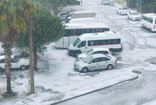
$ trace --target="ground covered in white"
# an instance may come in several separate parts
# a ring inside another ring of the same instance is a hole
[[[44,57],[44,60],[40,60],[39,63],[40,67],[44,67],[45,66],[45,60],[49,61],[47,62],[46,62],[49,67],[49,68],[45,69],[45,68],[38,70],[41,72],[35,72],[35,86],[36,94],[28,96],[25,96],[26,93],[29,92],[29,85],[28,78],[29,71],[21,71],[13,72],[12,81],[12,88],[14,92],[18,92],[18,98],[14,100],[10,101],[5,100],[5,99],[1,100],[3,105],[10,105],[14,103],[14,104],[19,105],[24,104],[26,103],[31,105],[34,104],[38,104],[42,103],[42,105],[45,104],[45,105],[54,103],[59,101],[64,100],[90,92],[103,88],[117,84],[123,82],[138,78],[139,75],[135,73],[130,70],[126,70],[124,69],[107,71],[107,70],[100,71],[87,73],[81,73],[74,71],[73,66],[74,62],[74,58],[67,55],[67,50],[57,50],[55,49],[53,44],[49,45],[48,50],[42,58],[43,59]],[[1,81],[0,88],[2,91],[1,92],[7,91],[5,89],[6,82],[5,77],[3,74],[3,78],[0,79]]]

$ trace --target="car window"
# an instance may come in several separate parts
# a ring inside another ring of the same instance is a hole
[[[128,9],[124,7],[123,10],[128,10]]]
[[[91,61],[93,63],[95,63],[100,62],[100,58],[96,58]]]
[[[93,51],[93,49],[91,49],[86,52],[87,55],[91,55]]]
[[[132,15],[139,15],[139,13],[137,12],[132,12]]]
[[[13,59],[11,59],[11,63],[15,63],[17,62]]]
[[[2,59],[1,58],[0,63],[5,63],[5,61],[6,60]]]
[[[85,47],[86,45],[86,41],[81,42],[78,46],[79,47]]]
[[[101,51],[102,54],[109,54],[108,51]]]
[[[102,56],[101,61],[109,61],[111,59],[104,57],[103,58]]]
[[[109,54],[108,51],[96,51],[98,52],[94,52],[93,54]]]

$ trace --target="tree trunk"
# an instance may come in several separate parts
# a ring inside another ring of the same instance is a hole
[[[35,93],[34,80],[34,61],[33,48],[33,41],[32,28],[32,22],[30,17],[29,22],[29,46],[30,56],[30,60],[29,58],[30,62],[30,92],[31,94]]]
[[[52,7],[54,15],[57,16],[58,16],[59,8],[57,5],[55,5]]]
[[[37,70],[37,52],[36,51],[32,51],[34,52],[34,70]]]
[[[10,95],[12,94],[11,83],[11,45],[8,45],[4,44],[4,48],[5,58],[5,68],[7,83],[7,94]]]

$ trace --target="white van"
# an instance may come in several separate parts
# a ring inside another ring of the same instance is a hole
[[[112,52],[121,52],[122,50],[122,41],[121,34],[117,32],[111,31],[105,31],[107,32],[99,33],[93,33],[83,34],[74,41],[75,42],[71,44],[68,49],[68,55],[72,56],[76,56],[81,53],[87,52],[89,50],[93,48],[104,47],[102,48],[107,48]]]
[[[82,18],[95,17],[96,13],[95,15],[95,12],[91,11],[76,11],[71,14],[71,17],[67,17],[70,19],[78,18]]]
[[[74,18],[76,19],[72,19],[67,23],[89,23],[87,24],[92,23],[98,23],[98,21],[94,18]]]
[[[151,32],[156,32],[156,14],[154,13],[145,13],[147,14],[143,14],[142,16],[141,23],[142,21],[142,26],[146,27],[146,28],[150,29]]]

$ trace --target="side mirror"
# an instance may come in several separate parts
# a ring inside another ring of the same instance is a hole
[[[79,45],[76,47],[81,48],[81,46]]]

